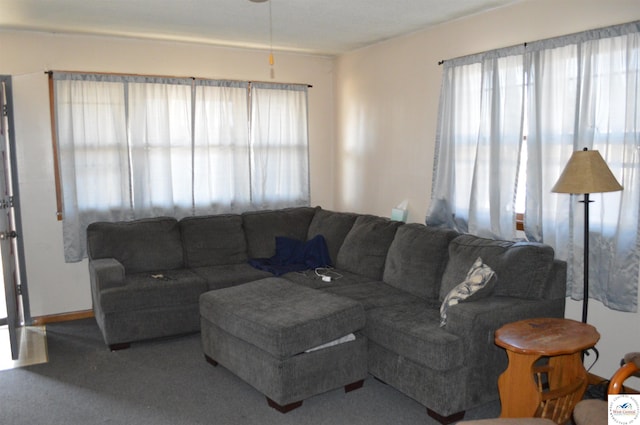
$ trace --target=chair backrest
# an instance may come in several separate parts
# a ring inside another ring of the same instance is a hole
[[[578,403],[586,385],[586,380],[582,377],[563,387],[548,391],[543,391],[540,383],[543,378],[539,374],[537,378],[539,384],[540,398],[540,403],[534,417],[550,419],[557,424],[564,424],[568,423],[571,417],[574,406]],[[546,368],[541,368],[540,372],[544,373]]]
[[[616,372],[611,379],[608,389],[608,394],[620,394],[623,388],[623,382],[632,375],[636,375],[640,373],[640,352],[626,354],[624,360],[625,364],[620,368]]]

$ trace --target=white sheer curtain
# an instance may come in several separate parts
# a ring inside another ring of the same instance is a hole
[[[307,110],[307,85],[251,84],[244,82],[95,74],[60,73],[53,73],[57,139],[60,165],[65,258],[67,262],[79,261],[86,256],[86,227],[94,221],[114,221],[166,215],[181,218],[189,215],[237,212],[261,208],[273,208],[309,205]]]
[[[65,182],[62,192],[64,247],[66,261],[75,261],[85,255],[85,229],[89,223],[102,220],[112,221],[129,219],[134,216],[131,195],[128,152],[124,88],[122,84],[109,77],[92,75],[66,75],[54,74],[56,114],[61,181]]]
[[[438,128],[431,207],[426,222],[430,225],[441,225],[484,236],[515,239],[515,195],[525,184],[517,181],[519,167],[526,167],[525,233],[528,240],[543,242],[554,247],[557,258],[568,261],[568,295],[575,299],[582,299],[583,263],[583,205],[578,203],[581,197],[550,192],[573,151],[586,148],[599,150],[624,188],[622,192],[591,194],[590,215],[590,295],[611,308],[624,311],[637,311],[640,252],[640,21],[527,44],[518,48],[507,48],[445,62]],[[526,155],[520,155],[520,142],[517,137],[526,138]],[[526,164],[519,163],[526,156]]]
[[[151,79],[147,77],[139,77],[128,83],[128,121],[133,193],[133,203],[137,217],[149,217],[166,215],[180,218],[192,214],[192,194],[193,190],[192,173],[191,85],[188,80]]]
[[[307,86],[299,85],[276,85],[264,83],[256,83],[252,85],[251,103],[252,107],[251,126],[251,193],[252,203],[255,208],[277,208],[287,206],[299,206],[308,205],[309,193],[307,103]]]
[[[195,115],[194,166],[194,214],[211,214],[225,212],[238,212],[248,209],[250,204],[250,177],[248,111],[247,95],[248,91],[248,82],[222,82],[203,80],[197,80],[195,91]]]
[[[586,32],[554,40],[535,43],[528,47],[530,118],[530,122],[536,123],[529,136],[528,193],[525,228],[530,239],[543,241],[555,247],[557,256],[569,262],[568,295],[577,300],[583,299],[583,214],[582,195],[551,194],[549,190],[561,172],[573,151],[585,147],[599,151],[624,189],[620,192],[591,194],[589,232],[589,272],[590,296],[612,309],[636,312],[640,252],[640,23],[634,23]]]
[[[458,230],[488,237],[512,239],[515,235],[515,208],[516,185],[522,136],[522,127],[524,112],[524,89],[522,48],[513,48],[445,62],[438,131],[432,207],[427,222],[432,225],[437,221],[449,221]]]

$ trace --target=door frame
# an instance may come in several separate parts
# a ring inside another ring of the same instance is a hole
[[[31,325],[33,321],[31,316],[26,273],[26,269],[23,238],[23,232],[20,202],[20,197],[17,161],[16,144],[17,137],[14,122],[13,94],[12,79],[10,75],[0,75],[0,81],[5,83],[7,102],[7,118],[10,138],[9,139],[11,170],[11,177],[13,184],[13,204],[15,220],[15,230],[17,234],[16,243],[17,250],[16,254],[17,260],[17,271],[20,284],[18,296],[21,298],[22,318],[25,325]]]

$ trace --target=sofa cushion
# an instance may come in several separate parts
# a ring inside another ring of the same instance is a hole
[[[472,235],[460,235],[449,244],[449,259],[442,280],[440,295],[441,301],[457,285],[464,280],[466,273],[478,257],[482,258],[484,263],[494,270],[497,280],[493,295],[534,299],[539,299],[543,296],[547,279],[553,264],[554,252],[550,246],[536,243],[503,241],[480,238]]]
[[[123,312],[152,309],[169,309],[173,306],[193,305],[197,308],[200,295],[208,290],[207,285],[204,280],[189,270],[185,269],[128,274],[125,278],[125,285],[104,290],[100,294],[101,305],[103,313]]]
[[[368,215],[364,215],[357,218],[352,228],[347,235],[338,253],[336,267],[342,269],[365,276],[373,280],[382,280],[383,272],[388,250],[394,238],[397,228],[403,223],[389,220],[385,218]]]
[[[458,336],[450,333],[439,326],[440,319],[437,301],[432,300],[420,303],[410,304],[400,304],[372,309],[366,312],[367,320],[364,331],[365,335],[371,340],[383,347],[430,369],[444,371],[462,366],[464,358],[464,348],[462,339]]]
[[[179,227],[176,218],[161,217],[123,222],[98,222],[90,224],[87,229],[88,254],[91,259],[106,258],[114,258],[123,264],[126,273],[152,272],[159,270],[169,270],[183,267],[183,250]]]
[[[367,283],[373,281],[370,278],[341,269],[329,268],[321,268],[314,270],[307,270],[300,272],[293,272],[284,274],[281,277],[288,280],[307,287],[318,289],[323,289],[328,287],[353,285],[354,284]],[[329,283],[322,280],[322,276],[328,276],[332,279]]]
[[[276,250],[275,239],[278,236],[286,237],[299,240],[306,240],[310,223],[316,211],[316,208],[307,207],[287,208],[289,209],[246,212],[242,214],[243,226],[247,243],[247,253],[249,258],[269,258],[275,255]]]
[[[421,299],[411,294],[378,281],[374,282],[359,283],[347,285],[329,285],[319,288],[327,292],[350,298],[362,304],[365,310],[389,305],[415,303],[422,301]]]
[[[272,276],[270,272],[259,270],[247,263],[240,263],[238,264],[230,264],[199,267],[191,269],[192,271],[206,281],[209,290],[219,289],[237,285]]]
[[[238,286],[207,292],[200,297],[200,311],[203,318],[226,332],[267,352],[279,359],[287,358],[301,353],[306,350],[331,341],[363,328],[365,320],[364,310],[360,304],[346,298],[304,287],[280,278],[268,278]]]
[[[338,252],[351,228],[357,219],[358,215],[354,213],[335,212],[321,209],[318,209],[315,214],[309,226],[307,239],[311,239],[318,235],[322,235],[325,239],[333,265],[336,264]]]
[[[479,256],[471,267],[463,281],[452,289],[445,297],[440,309],[441,320],[440,325],[445,327],[447,320],[447,312],[450,307],[464,301],[468,301],[482,298],[489,295],[495,285],[495,273],[490,267],[483,263]]]
[[[451,240],[458,236],[457,232],[451,230],[428,227],[421,224],[411,223],[399,227],[389,248],[384,269],[383,279],[385,283],[425,299],[438,299],[442,276],[448,259],[448,247]]]
[[[242,263],[247,261],[246,242],[242,223],[242,219],[240,215],[228,214],[230,215],[222,215],[191,217],[184,218],[179,223],[184,249],[185,264],[189,267],[199,267]]]

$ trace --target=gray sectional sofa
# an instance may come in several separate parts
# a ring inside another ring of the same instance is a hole
[[[306,241],[320,234],[324,237],[333,265],[331,282],[326,282],[313,270],[286,273],[279,278],[314,290],[355,301],[363,307],[365,321],[357,332],[358,341],[366,341],[366,368],[369,374],[395,388],[426,406],[430,414],[444,423],[460,419],[467,409],[498,399],[497,378],[507,365],[506,353],[493,343],[494,331],[506,323],[533,317],[564,317],[566,263],[554,259],[554,251],[546,245],[490,240],[417,224],[404,224],[376,216],[328,211],[321,208],[304,207],[242,214],[193,217],[183,219],[157,218],[115,223],[92,223],[87,230],[89,265],[94,312],[105,341],[112,349],[123,348],[135,341],[200,331],[200,299],[210,292],[233,287],[274,276],[247,263],[249,259],[272,257],[276,250],[276,236]],[[496,273],[493,285],[478,296],[451,306],[447,311],[447,323],[441,327],[440,307],[447,294],[462,281],[478,256]]]

